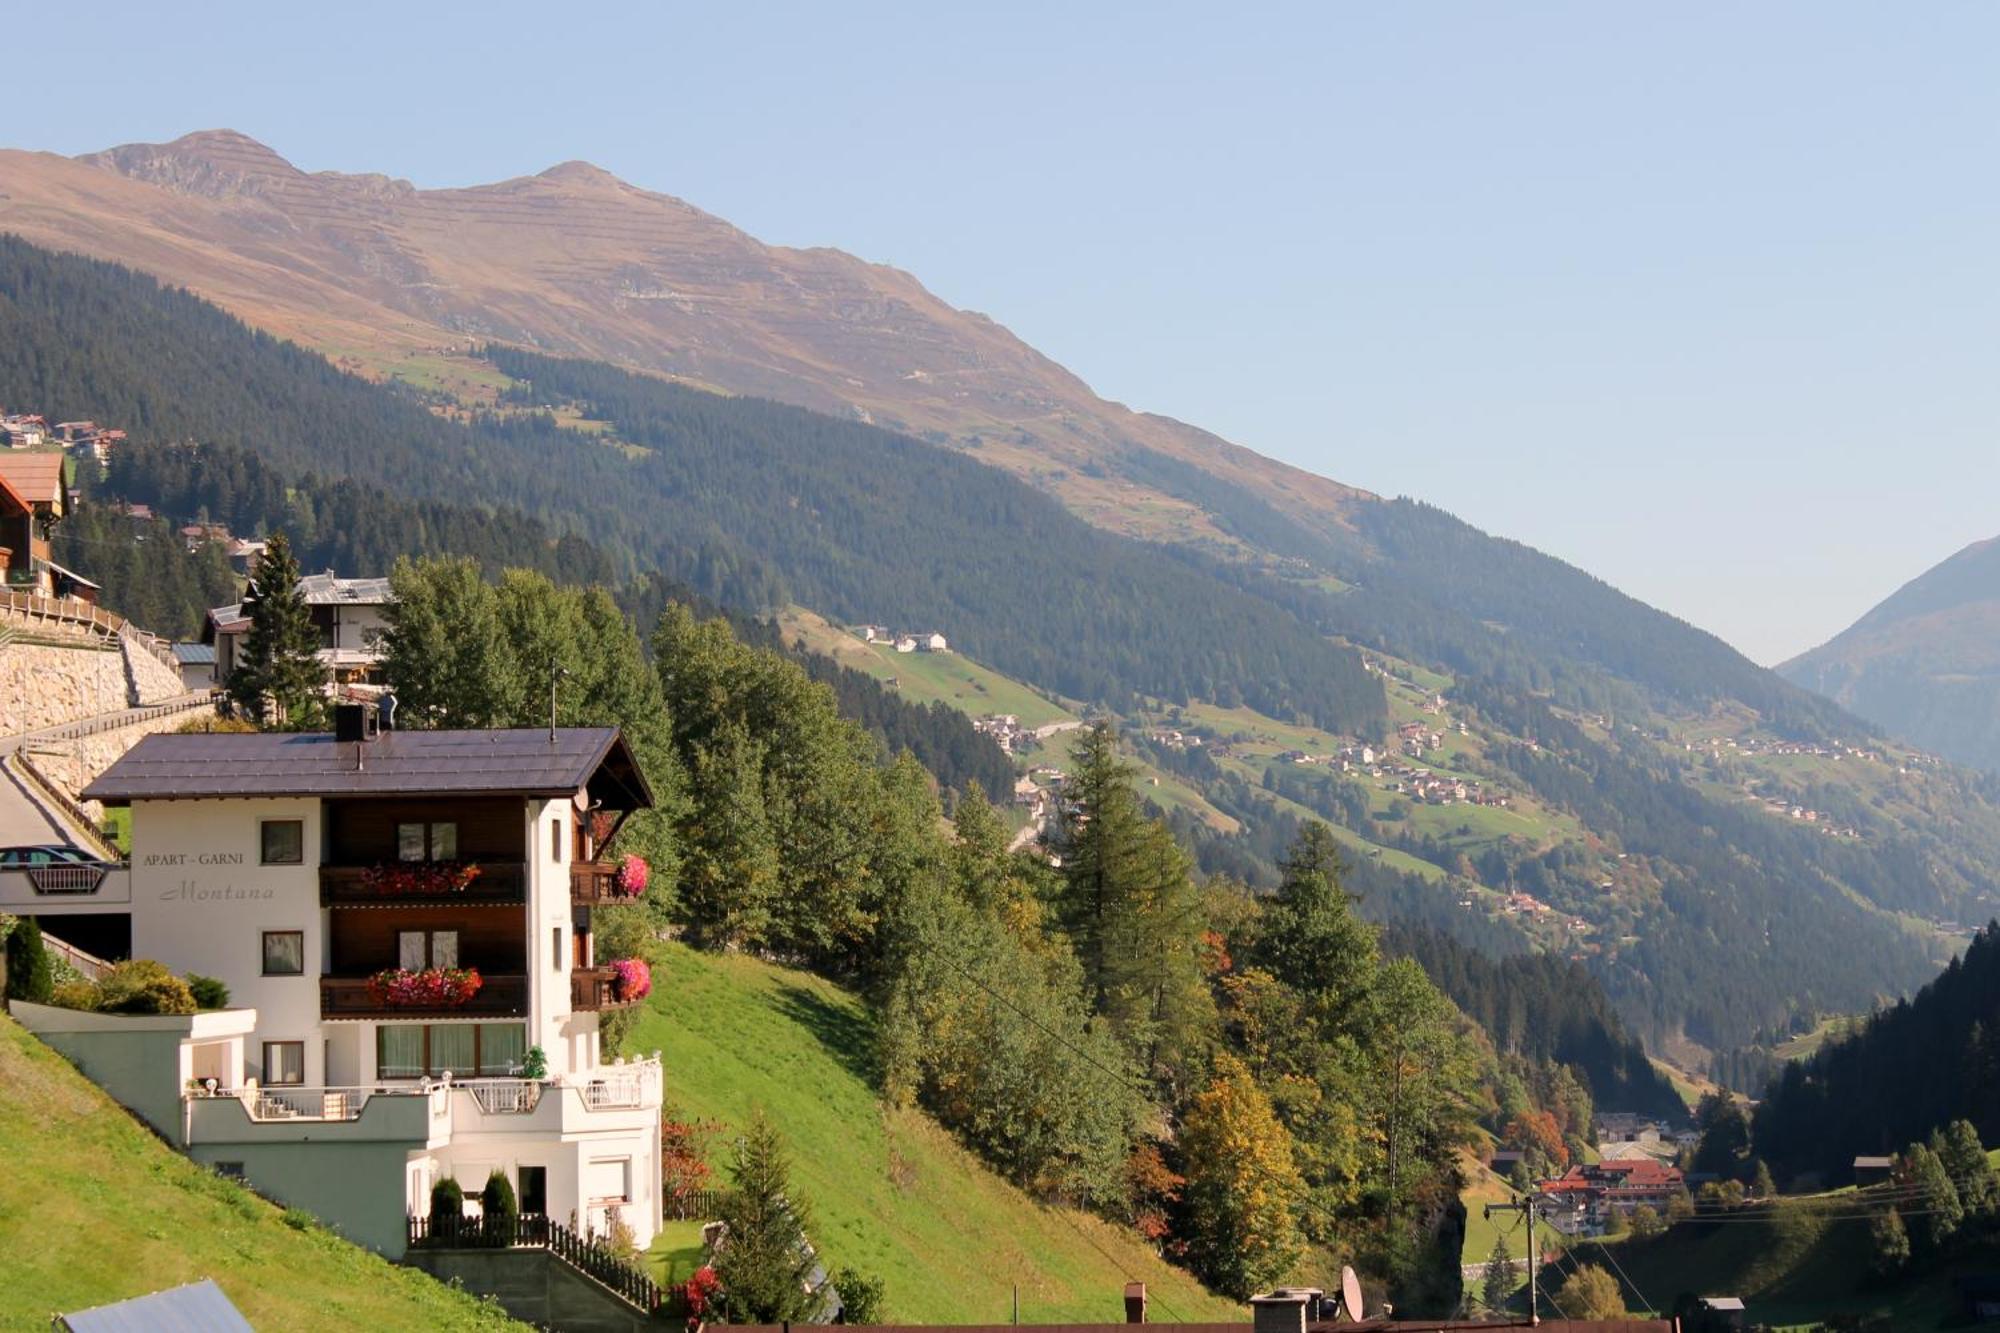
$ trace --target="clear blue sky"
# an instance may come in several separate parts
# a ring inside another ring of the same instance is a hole
[[[1112,397],[1199,423],[1264,452],[1373,490],[1418,496],[1568,559],[1772,662],[1825,638],[1902,582],[1967,542],[2000,533],[1996,485],[2000,8],[1984,4],[1530,5],[879,5],[461,5],[455,18],[426,5],[19,6],[8,22],[15,69],[45,68],[47,81],[0,112],[0,142],[71,153],[224,125],[258,136],[307,169],[378,170],[428,186],[501,179],[579,157],[700,205],[776,243],[833,245],[911,270],[948,300],[995,316]]]

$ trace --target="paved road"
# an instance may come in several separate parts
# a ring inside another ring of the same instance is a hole
[[[78,834],[60,817],[35,798],[11,769],[0,765],[0,846],[51,843],[82,845]],[[142,707],[127,709],[29,732],[0,736],[0,761],[26,746],[109,729],[154,716],[161,710],[185,706],[208,697],[205,693]]]

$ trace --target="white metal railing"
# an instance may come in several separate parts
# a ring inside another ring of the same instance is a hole
[[[253,1086],[236,1089],[221,1089],[193,1094],[194,1098],[239,1099],[250,1119],[259,1122],[317,1121],[326,1122],[348,1122],[360,1119],[369,1101],[379,1098],[430,1097],[433,1120],[449,1114],[444,1085],[433,1088],[396,1089],[348,1087]]]
[[[482,1112],[491,1115],[532,1113],[540,1102],[543,1086],[539,1081],[520,1079],[482,1079],[458,1083],[458,1087],[470,1091]]]
[[[658,1103],[661,1089],[661,1071],[657,1056],[608,1066],[592,1072],[579,1088],[586,1107],[593,1110],[637,1108]]]

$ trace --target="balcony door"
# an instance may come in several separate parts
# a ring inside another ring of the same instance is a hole
[[[428,968],[456,968],[459,964],[459,933],[455,930],[405,930],[397,932],[399,968],[418,972]]]

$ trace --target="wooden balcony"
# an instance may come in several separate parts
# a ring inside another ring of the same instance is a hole
[[[580,862],[571,865],[571,886],[572,904],[576,907],[595,907],[634,902],[631,897],[618,893],[615,888],[619,866],[617,862]]]
[[[373,866],[351,865],[322,865],[319,872],[321,905],[327,907],[370,907],[474,905],[518,905],[526,902],[527,868],[525,862],[478,862],[479,874],[463,891],[417,894],[385,891],[368,883]]]
[[[576,1012],[603,1012],[631,1007],[637,1000],[622,1000],[618,999],[615,973],[610,967],[574,968],[572,974],[572,1009]]]
[[[320,982],[322,1017],[327,1019],[456,1018],[526,1017],[528,1002],[528,987],[526,975],[482,973],[482,986],[476,995],[463,1005],[432,1008],[380,1004],[370,993],[368,977],[322,977]]]

